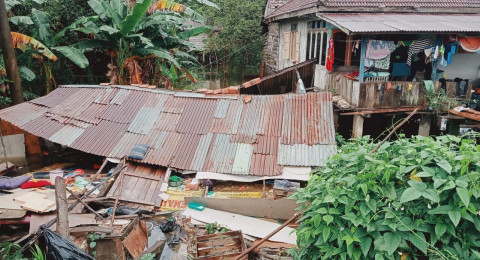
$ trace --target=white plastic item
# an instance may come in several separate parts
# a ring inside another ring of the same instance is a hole
[[[55,170],[53,170],[49,172],[50,182],[53,185],[55,185],[55,178],[58,177],[62,177],[63,179],[63,174],[65,173],[61,170],[57,169]]]

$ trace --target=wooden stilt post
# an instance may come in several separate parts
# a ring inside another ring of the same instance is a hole
[[[362,115],[354,115],[353,122],[353,131],[352,136],[355,138],[359,138],[363,136],[363,132],[364,118]]]
[[[68,239],[69,239],[69,233],[68,210],[68,204],[66,198],[66,186],[65,181],[62,177],[58,176],[55,180],[55,187],[56,203],[57,215],[56,228],[56,232],[60,235]]]
[[[430,131],[431,123],[432,119],[430,115],[423,115],[420,120],[419,125],[418,135],[428,137],[430,133]]]

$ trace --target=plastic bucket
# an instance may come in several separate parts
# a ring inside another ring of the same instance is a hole
[[[63,179],[63,174],[64,174],[62,170],[52,170],[54,171],[50,171],[49,174],[50,181],[52,185],[55,185],[55,181],[56,177],[62,177]]]

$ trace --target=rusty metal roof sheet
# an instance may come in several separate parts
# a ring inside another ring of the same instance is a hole
[[[308,93],[304,95],[293,94],[265,96],[240,96],[234,99],[219,96],[205,97],[161,91],[154,91],[140,88],[116,86],[105,87],[97,86],[65,86],[57,89],[47,96],[15,106],[0,111],[0,118],[9,122],[31,133],[50,140],[85,152],[108,157],[121,158],[127,155],[136,144],[146,144],[150,146],[142,163],[195,171],[205,171],[221,173],[274,176],[282,173],[282,165],[301,166],[312,166],[321,165],[324,160],[335,151],[332,103],[330,93]]]
[[[450,33],[467,32],[480,32],[480,14],[429,14],[407,13],[372,13],[326,13],[324,14],[318,14],[319,17],[329,22],[343,30],[346,34],[367,33],[404,33],[427,32],[446,32]]]
[[[269,19],[280,16],[291,15],[298,15],[298,12],[303,11],[310,13],[314,13],[318,11],[329,11],[336,12],[340,11],[350,12],[354,12],[358,11],[358,8],[368,8],[368,11],[376,12],[387,9],[394,11],[427,12],[439,12],[439,8],[441,13],[460,12],[454,9],[470,9],[480,8],[480,1],[476,0],[400,0],[324,0],[292,0],[277,8],[264,18]],[[473,10],[469,12],[476,12]]]

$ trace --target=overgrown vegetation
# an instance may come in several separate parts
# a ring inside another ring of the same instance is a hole
[[[298,249],[293,249],[291,253],[298,259],[427,259],[479,259],[480,237],[479,199],[480,195],[480,147],[473,139],[463,139],[453,136],[405,138],[401,135],[398,140],[384,143],[375,153],[369,154],[375,145],[367,138],[344,144],[338,154],[334,155],[325,167],[316,170],[305,188],[298,191],[292,196],[306,208],[297,231],[297,239]]]
[[[215,0],[214,2],[218,5],[218,9],[209,8],[204,5],[195,4],[190,1],[184,0],[183,2],[191,3],[199,13],[206,17],[206,23],[212,27],[213,29],[206,40],[206,52],[210,58],[210,62],[220,65],[225,75],[229,72],[229,68],[241,69],[248,67],[260,68],[262,47],[263,46],[262,29],[261,25],[265,4],[265,0],[246,0],[242,1],[230,0]]]

